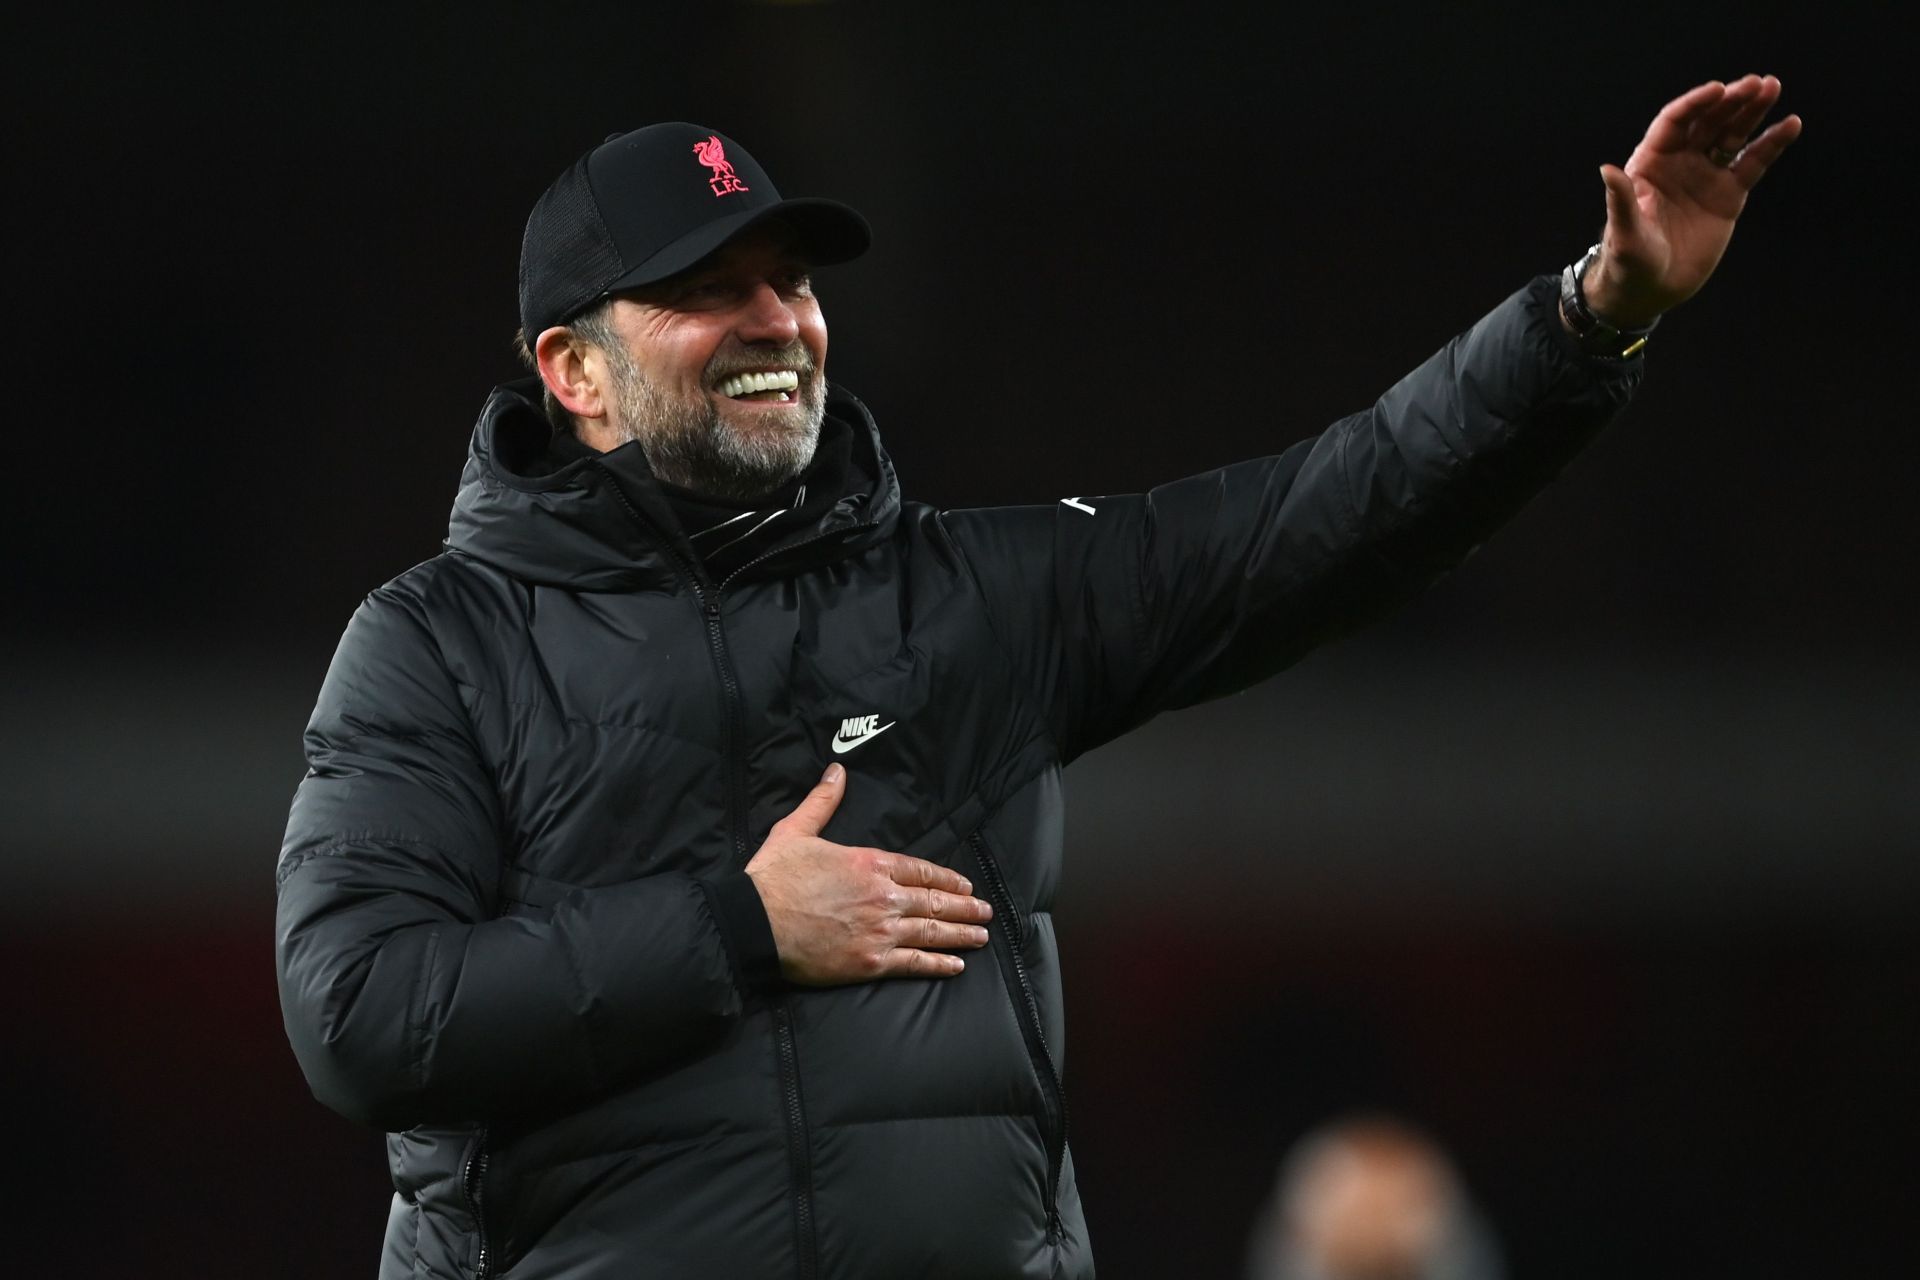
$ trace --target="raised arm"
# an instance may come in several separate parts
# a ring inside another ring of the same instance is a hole
[[[969,563],[1009,660],[1027,679],[1068,759],[1159,713],[1244,688],[1290,664],[1316,645],[1386,612],[1464,558],[1547,482],[1633,394],[1642,362],[1587,357],[1556,318],[1556,282],[1541,276],[1408,374],[1370,407],[1275,456],[1243,462],[1137,494],[1079,498],[1073,505],[949,512],[943,523]]]
[[[1542,488],[1627,401],[1638,384],[1644,355],[1582,343],[1562,311],[1558,281],[1540,276],[1407,375],[1371,406],[1281,454],[1220,469],[1138,495],[1081,498],[1049,507],[947,513],[944,524],[971,565],[1010,661],[1025,673],[1069,758],[1164,710],[1233,691],[1277,671],[1314,645],[1380,615],[1459,562]],[[1779,97],[1778,80],[1753,76],[1698,87],[1663,107],[1624,169],[1605,167],[1608,213],[1600,251],[1586,274],[1585,303],[1614,327],[1641,327],[1698,290],[1718,263],[1748,192],[1801,129],[1794,116],[1750,136]]]

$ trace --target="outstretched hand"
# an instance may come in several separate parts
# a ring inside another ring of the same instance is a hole
[[[1584,292],[1591,308],[1617,327],[1639,327],[1698,292],[1717,266],[1750,191],[1802,129],[1801,117],[1792,114],[1753,134],[1781,94],[1778,78],[1751,74],[1729,83],[1712,81],[1689,90],[1663,107],[1623,168],[1603,164],[1607,211],[1601,255],[1584,280]]]
[[[789,816],[776,823],[745,869],[755,884],[767,912],[785,978],[805,985],[829,985],[892,977],[943,977],[961,973],[965,962],[947,951],[984,947],[990,939],[984,925],[993,916],[989,903],[971,896],[972,884],[952,869],[925,860],[879,849],[843,846],[819,837],[846,792],[846,771],[836,763]]]

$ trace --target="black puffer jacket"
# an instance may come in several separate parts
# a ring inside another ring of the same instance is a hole
[[[1579,356],[1553,319],[1553,285],[1544,277],[1510,299],[1362,412],[1291,450],[1132,496],[946,514],[903,502],[864,407],[836,393],[831,416],[856,434],[856,482],[812,527],[723,583],[707,582],[632,446],[540,474],[547,429],[526,386],[495,392],[475,433],[445,552],[370,595],[343,637],[306,736],[309,759],[279,865],[278,964],[288,1034],[317,1096],[346,1115],[387,1129],[395,1190],[382,1276],[636,1277],[1085,1277],[1094,1271],[1066,1137],[1061,993],[1051,913],[1061,867],[1061,766],[1153,714],[1243,687],[1415,590],[1464,555],[1558,469],[1629,396],[1636,369]],[[766,923],[740,867],[833,759],[849,767],[846,798],[824,835],[953,864],[997,905],[992,942],[959,977],[798,990],[756,971]],[[840,756],[829,745],[848,719],[892,726]]]

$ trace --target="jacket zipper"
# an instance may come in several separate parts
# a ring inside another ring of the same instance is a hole
[[[492,1256],[484,1216],[484,1182],[490,1165],[489,1126],[481,1123],[470,1143],[462,1165],[460,1177],[463,1198],[473,1220],[476,1246],[475,1255],[475,1280],[488,1280],[492,1269]],[[505,903],[497,903],[496,918],[506,913]]]
[[[828,539],[846,536],[876,527],[874,522],[866,522],[816,534],[800,541],[779,546],[737,567],[724,578],[717,590],[722,591],[743,573],[772,559]]]
[[[1044,1109],[1042,1124],[1048,1157],[1045,1203],[1048,1224],[1047,1243],[1057,1244],[1064,1230],[1058,1207],[1058,1189],[1063,1167],[1067,1128],[1067,1108],[1063,1084],[1045,1040],[1038,1003],[1023,959],[1023,927],[1006,880],[978,832],[970,838],[994,913],[993,930],[1008,980],[1010,998],[1014,1000],[1035,1075],[1040,1083]]]
[[[487,1280],[491,1273],[491,1261],[490,1248],[483,1216],[483,1185],[490,1157],[486,1147],[488,1133],[485,1125],[479,1128],[465,1160],[461,1176],[463,1197],[474,1222],[477,1244],[475,1280]]]
[[[799,1079],[797,1052],[790,1011],[784,996],[774,995],[770,1000],[787,1122],[791,1179],[795,1190],[795,1253],[800,1280],[813,1280],[817,1273],[817,1252],[812,1211],[810,1146]],[[830,538],[872,527],[870,523],[818,534],[799,542],[775,548],[737,567],[722,580],[716,591],[716,598],[741,574],[775,557]],[[743,804],[735,819],[736,856],[743,867],[749,858],[745,835],[746,822]],[[717,598],[705,607],[718,652],[724,654],[720,628],[720,607]],[[744,779],[739,782],[738,794],[744,798]]]
[[[795,1192],[794,1213],[795,1255],[799,1280],[815,1280],[818,1264],[813,1215],[810,1141],[805,1115],[791,1014],[785,996],[773,994],[769,998],[787,1125],[790,1177]],[[737,703],[737,687],[732,678],[730,661],[724,646],[719,598],[739,575],[773,558],[812,544],[873,526],[865,524],[818,534],[802,541],[775,548],[737,567],[723,579],[715,591],[715,598],[704,606],[716,652],[725,674],[725,686],[730,697],[729,714],[734,714]],[[748,861],[744,777],[735,776],[733,797],[739,801],[734,811],[735,852],[741,867]],[[731,767],[737,753],[729,752],[727,758]]]
[[[630,516],[653,536],[675,562],[691,586],[705,622],[710,650],[721,678],[723,699],[723,758],[726,763],[729,815],[736,865],[743,868],[749,859],[744,754],[741,744],[744,729],[739,684],[725,639],[720,598],[725,585],[738,575],[738,569],[711,592],[698,566],[690,562],[627,496],[610,472],[611,489]],[[813,1280],[817,1274],[817,1250],[812,1209],[811,1154],[798,1069],[798,1056],[790,1013],[784,996],[776,993],[768,997],[784,1106],[794,1200],[794,1239],[798,1280]],[[770,552],[740,568],[746,568],[777,553]]]
[[[772,993],[768,996],[785,1114],[790,1174],[794,1196],[794,1239],[799,1280],[812,1280],[818,1271],[812,1207],[810,1143],[799,1078],[797,1050],[790,1012],[784,995]],[[726,645],[719,598],[708,598],[696,583],[695,590],[701,601],[712,650],[721,673],[727,736],[723,757],[727,766],[730,817],[736,865],[743,868],[750,858],[747,835],[747,816],[740,717],[741,701],[737,680]]]
[[[710,597],[696,580],[694,588],[706,626],[710,648],[721,678],[723,703],[723,740],[722,757],[726,764],[729,819],[736,865],[743,868],[751,855],[747,847],[744,769],[740,739],[742,735],[741,700],[737,677],[725,639],[721,606],[717,592]]]

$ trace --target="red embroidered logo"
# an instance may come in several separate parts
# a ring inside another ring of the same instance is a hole
[[[749,191],[748,187],[737,178],[733,165],[726,159],[723,145],[718,137],[710,135],[707,139],[694,145],[693,150],[700,162],[711,169],[709,184],[716,198],[731,193]]]

